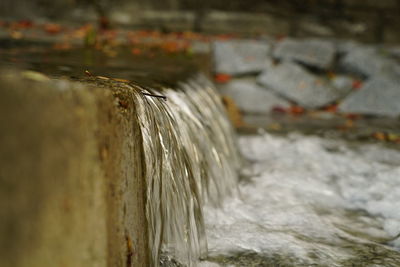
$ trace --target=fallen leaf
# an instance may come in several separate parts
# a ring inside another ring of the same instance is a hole
[[[218,83],[226,83],[232,79],[232,77],[228,74],[220,73],[215,75],[214,80]]]
[[[23,38],[23,34],[19,31],[11,31],[10,34],[11,38],[14,39],[18,40],[22,38]]]
[[[322,109],[325,111],[333,113],[336,113],[338,108],[338,104],[333,104],[329,105]]]
[[[400,135],[399,137],[398,135],[393,133],[389,133],[388,135],[387,133],[387,139],[392,142],[395,142],[400,139]]]
[[[282,130],[282,126],[278,123],[272,123],[268,125],[267,128],[271,130],[278,131]]]
[[[346,119],[345,125],[344,123],[345,127],[349,128],[353,128],[355,125],[354,121],[350,119],[348,119],[347,121]]]
[[[13,27],[17,28],[18,29],[24,29],[29,28],[33,26],[33,22],[29,20],[21,20],[15,23],[13,23]]]
[[[376,132],[372,134],[373,138],[374,138],[380,141],[384,141],[386,140],[386,136],[385,133],[381,132]]]
[[[301,115],[305,113],[305,109],[304,108],[300,106],[294,105],[295,106],[291,106],[289,109],[289,112],[294,115]]]
[[[336,73],[335,73],[332,71],[328,71],[327,75],[329,79],[334,79],[336,77]]]
[[[288,111],[287,109],[279,106],[274,106],[271,110],[271,112],[278,113],[287,113]]]
[[[141,49],[137,48],[133,48],[131,51],[132,54],[135,55],[140,55],[142,53]]]
[[[355,90],[358,90],[362,88],[363,84],[364,83],[360,80],[354,80],[352,84],[352,88]]]
[[[356,114],[348,113],[350,114],[346,114],[345,116],[347,119],[356,120],[361,118],[362,116],[360,114]]]
[[[60,33],[62,28],[61,27],[59,24],[49,23],[44,25],[44,29],[47,33],[52,34],[56,34]]]
[[[53,49],[58,50],[68,50],[72,48],[71,44],[69,43],[63,42],[65,43],[56,43],[53,45]]]

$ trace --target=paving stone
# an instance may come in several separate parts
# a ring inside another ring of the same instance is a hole
[[[347,113],[354,113],[389,116],[395,117],[400,115],[400,83],[399,79],[393,79],[392,77],[380,76],[368,80],[360,90],[353,93],[346,98],[339,106],[339,111]]]
[[[361,47],[361,44],[358,43],[354,41],[350,40],[344,40],[346,41],[340,40],[336,40],[335,43],[336,50],[338,54],[346,54],[356,48]]]
[[[264,41],[248,40],[234,40],[232,41],[217,41],[213,43],[213,49],[215,68],[215,72],[220,73],[224,73],[232,75],[261,72],[265,66],[270,50],[270,44]]]
[[[309,108],[315,108],[324,106],[338,99],[341,95],[340,91],[330,85],[328,81],[322,78],[320,78],[306,71],[303,67],[292,62],[285,61],[280,64],[267,68],[258,78],[258,82],[262,85],[270,88],[274,90],[279,94],[284,96],[304,107]]]
[[[331,79],[331,85],[339,91],[342,96],[343,94],[343,96],[349,93],[352,89],[353,83],[353,79],[347,76],[341,75],[339,75]]]
[[[247,80],[234,80],[227,84],[221,91],[222,94],[227,95],[234,99],[235,102],[239,109],[247,113],[267,113],[275,107],[279,107],[286,108],[290,106],[290,103],[270,90],[267,89],[256,84],[255,80]]]
[[[287,39],[283,41],[278,43],[272,55],[276,58],[284,60],[292,60],[300,62],[307,65],[317,67],[322,69],[326,69],[330,67],[333,62],[335,54],[335,47],[333,43],[329,41],[313,39],[305,40],[299,40]]]
[[[365,77],[369,77],[373,75],[400,75],[400,65],[394,60],[380,52],[377,48],[373,47],[368,47],[356,46],[349,51],[345,57],[341,60],[340,65],[343,69],[351,73],[354,73]]]

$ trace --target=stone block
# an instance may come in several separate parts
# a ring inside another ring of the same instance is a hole
[[[400,84],[398,79],[394,79],[391,77],[380,76],[369,79],[360,90],[353,93],[346,98],[339,106],[339,111],[347,113],[355,113],[375,115],[395,117],[400,116],[400,107],[399,103],[400,99]]]
[[[327,80],[316,76],[306,71],[305,69],[293,62],[284,61],[280,64],[267,68],[258,78],[258,82],[262,85],[272,89],[279,94],[284,96],[294,102],[307,108],[316,108],[324,106],[338,99],[341,95],[340,91],[330,85]]]
[[[236,75],[261,72],[265,66],[268,58],[268,54],[270,50],[270,46],[267,42],[252,40],[233,40],[231,41],[215,41],[213,44],[213,50],[215,69],[215,73],[223,73],[232,75]]]
[[[323,69],[326,69],[330,67],[333,61],[335,54],[335,47],[333,43],[329,41],[313,39],[305,40],[301,40],[285,39],[277,44],[272,55],[276,58],[283,60],[291,60],[300,62],[307,65]]]
[[[281,97],[277,95],[272,91],[258,85],[256,83],[254,80],[246,79],[241,80],[234,80],[227,84],[221,91],[222,94],[230,96],[233,99],[240,110],[246,113],[259,113],[263,114],[268,113],[275,107],[279,107],[286,108],[290,106],[290,103]]]
[[[392,59],[388,57],[381,52],[374,46],[356,46],[350,49],[349,49],[347,54],[343,58],[340,62],[340,67],[346,71],[366,77],[369,77],[375,75],[400,75],[400,65]]]

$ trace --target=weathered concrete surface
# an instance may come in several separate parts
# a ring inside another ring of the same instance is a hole
[[[148,266],[147,243],[144,203],[144,184],[141,165],[135,163],[141,152],[141,144],[133,114],[133,106],[128,97],[129,92],[95,88],[88,89],[78,84],[65,81],[57,82],[32,76],[33,80],[24,78],[14,72],[6,75],[3,70],[0,76],[0,219],[0,266],[30,266]]]
[[[201,29],[206,32],[216,33],[227,32],[231,32],[239,34],[252,34],[267,33],[271,35],[277,35],[287,33],[290,29],[290,25],[288,21],[273,15],[269,14],[242,13],[240,12],[223,12],[215,10],[211,10],[206,13],[201,23]]]

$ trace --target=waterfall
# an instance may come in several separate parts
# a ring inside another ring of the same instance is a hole
[[[240,163],[240,159],[237,149],[234,131],[227,117],[221,101],[211,82],[201,74],[180,83],[174,88],[164,87],[157,89],[131,84],[137,93],[132,93],[137,111],[137,119],[140,125],[143,144],[147,201],[146,208],[152,266],[159,265],[160,252],[164,251],[181,262],[190,266],[195,265],[196,261],[207,254],[207,241],[205,237],[205,231],[202,207],[205,202],[217,204],[225,196],[234,191],[237,184],[237,173]],[[166,99],[155,96],[164,95]]]

